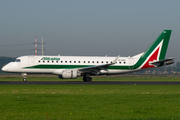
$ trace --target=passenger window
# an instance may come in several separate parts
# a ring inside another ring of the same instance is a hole
[[[98,60],[97,63],[99,63]]]
[[[63,61],[60,62],[63,63]]]
[[[87,62],[90,63],[90,61]]]
[[[125,61],[124,64],[126,63]]]
[[[40,60],[39,63],[41,62]]]
[[[105,62],[108,63],[108,61]]]
[[[121,64],[121,62],[118,63]]]
[[[54,61],[51,62],[54,63]]]
[[[103,61],[102,62],[103,64]]]
[[[44,60],[43,63],[45,62]]]
[[[85,60],[84,63],[86,63]]]
[[[48,63],[50,62],[48,61],[47,61]]]
[[[80,64],[80,61],[79,62]]]
[[[71,64],[71,61],[70,62]]]
[[[94,61],[91,62],[94,63]]]
[[[64,62],[67,63],[67,61]]]
[[[76,63],[76,61],[73,62]]]
[[[57,63],[59,62],[57,61],[56,61]]]

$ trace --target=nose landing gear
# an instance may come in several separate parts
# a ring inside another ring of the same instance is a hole
[[[26,82],[27,80],[27,78],[23,78],[23,82]]]
[[[23,78],[23,82],[26,82],[27,80],[27,73],[22,73]]]

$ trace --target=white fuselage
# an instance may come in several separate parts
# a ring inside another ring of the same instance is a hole
[[[12,62],[8,64],[2,68],[3,71],[19,73],[41,73],[46,74],[46,73],[50,74],[54,74],[61,75],[63,70],[72,69],[77,69],[85,67],[92,66],[107,64],[113,62],[113,60],[117,57],[106,57],[108,56],[103,57],[99,57],[93,56],[95,57],[87,56],[21,56],[23,57],[18,57],[15,62]],[[139,60],[139,57],[143,54],[140,54],[133,57],[119,57],[116,63],[116,64],[110,66],[119,66],[123,67],[133,65]],[[102,70],[99,73],[99,75],[104,74],[119,74],[132,71],[136,71],[132,69],[116,69],[110,68],[112,69]]]

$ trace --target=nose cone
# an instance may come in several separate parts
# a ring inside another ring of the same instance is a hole
[[[8,66],[6,64],[2,69],[2,71],[8,71]]]

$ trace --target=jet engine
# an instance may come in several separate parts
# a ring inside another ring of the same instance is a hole
[[[75,79],[79,76],[81,75],[79,75],[77,70],[63,70],[62,73],[61,77],[60,75],[59,78],[68,79]]]

